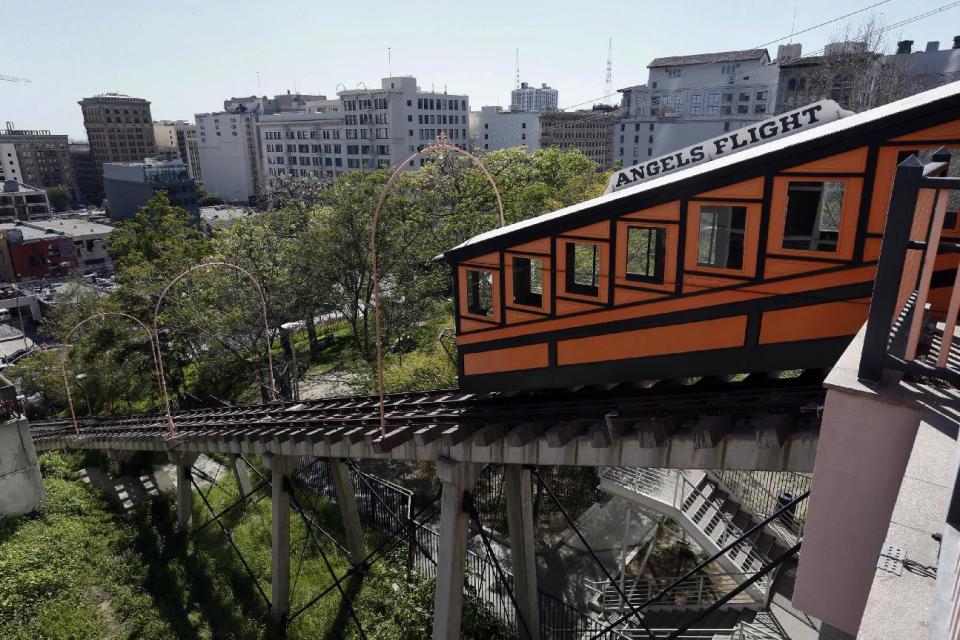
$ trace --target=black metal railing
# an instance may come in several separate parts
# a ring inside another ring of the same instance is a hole
[[[879,382],[885,369],[942,380],[955,385],[960,384],[960,371],[948,365],[946,359],[952,339],[956,318],[954,311],[952,323],[949,314],[941,341],[938,363],[932,364],[916,357],[920,331],[925,320],[927,298],[930,290],[938,255],[959,252],[957,242],[940,242],[951,192],[960,189],[960,178],[946,176],[950,166],[951,152],[944,147],[933,154],[931,163],[923,164],[916,155],[909,156],[897,167],[881,248],[861,355],[858,376],[862,381]]]

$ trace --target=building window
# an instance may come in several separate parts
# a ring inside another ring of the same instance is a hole
[[[710,93],[707,97],[707,101],[708,105],[719,105],[719,99],[720,93]]]
[[[542,258],[513,257],[513,279],[514,284],[513,299],[516,304],[538,307],[542,306]]]
[[[761,101],[766,101],[767,99],[767,93],[766,89],[761,91],[757,91],[756,94],[756,100]]]
[[[835,252],[837,248],[844,197],[844,183],[839,181],[809,182],[789,182],[787,197],[787,203],[782,248],[788,249]]]
[[[666,232],[664,228],[648,227],[629,227],[627,237],[626,272],[627,279],[663,283],[664,261],[666,238]]]
[[[757,114],[762,114],[766,112],[766,105],[764,104],[755,104],[754,111]]]
[[[747,210],[745,206],[715,205],[706,205],[701,208],[700,215],[697,264],[703,266],[738,270],[743,268],[744,241]]]
[[[468,312],[472,314],[484,316],[492,316],[493,290],[493,272],[477,270],[467,270],[467,298]]]
[[[597,296],[599,292],[599,246],[593,243],[577,242],[567,242],[566,247],[566,290],[570,293],[592,296]]]

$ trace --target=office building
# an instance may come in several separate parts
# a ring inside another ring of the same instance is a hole
[[[15,180],[5,180],[0,187],[0,222],[27,221],[51,217],[50,207],[45,189],[24,184]]]
[[[433,143],[438,136],[445,135],[448,143],[466,150],[469,146],[468,128],[469,100],[467,95],[421,90],[413,76],[383,77],[380,89],[356,89],[339,92],[344,120],[344,141],[348,149],[348,169],[373,168],[400,165],[414,152]],[[421,158],[417,167],[425,162]]]
[[[510,112],[540,112],[558,109],[558,91],[544,83],[539,87],[531,87],[524,81],[519,88],[512,90]]]
[[[615,124],[613,134],[613,159],[627,166],[680,149],[764,118],[775,110],[778,68],[771,63],[766,49],[747,50],[656,58],[648,66],[647,83],[622,89],[621,113]]]
[[[149,101],[116,93],[109,93],[83,99],[79,103],[82,110],[87,137],[96,167],[98,182],[102,184],[103,174],[103,164],[109,162],[141,162],[146,158],[156,156],[156,147]],[[102,198],[102,190],[97,195]]]
[[[68,142],[68,148],[69,160],[72,172],[78,192],[78,199],[82,202],[98,204],[102,198],[102,180],[99,179],[95,160],[89,146],[86,142]]]
[[[133,218],[147,202],[154,197],[156,191],[165,190],[171,203],[184,209],[192,219],[196,220],[199,215],[199,207],[196,183],[189,175],[185,164],[181,160],[163,161],[148,158],[143,162],[117,163],[109,163],[104,166],[104,187],[107,201],[106,206],[112,221]]]
[[[531,152],[540,147],[540,113],[528,111],[507,111],[498,106],[483,106],[478,114],[476,129],[477,133],[476,138],[472,143],[475,150],[481,150],[485,152],[517,147],[524,147],[526,151]]]
[[[591,110],[582,110],[570,112],[553,111],[540,114],[540,148],[556,147],[562,150],[578,150],[595,162],[599,169],[606,169],[612,166],[611,140],[616,113],[614,108],[606,105],[597,105]]]
[[[62,186],[76,199],[78,194],[69,156],[67,135],[54,135],[46,130],[18,130],[13,128],[12,123],[8,123],[7,129],[0,131],[0,182],[7,180],[14,180],[42,188]]]
[[[310,100],[310,113],[283,113],[260,115],[258,119],[259,139],[262,156],[260,163],[267,181],[280,175],[302,177],[333,178],[345,172],[399,166],[413,153],[433,143],[438,136],[445,135],[448,143],[466,150],[469,146],[468,129],[469,100],[467,96],[421,91],[412,76],[383,78],[380,88],[340,91],[339,105],[325,99]],[[211,190],[204,165],[205,189]],[[423,159],[408,166],[423,166]]]
[[[186,165],[190,176],[199,181],[199,153],[197,143],[197,129],[195,124],[182,120],[173,121],[167,120],[155,121],[153,127],[158,153],[158,158],[167,160],[180,159]]]
[[[256,125],[261,115],[259,111],[249,111],[242,104],[232,112],[202,113],[196,115],[199,165],[205,190],[220,197],[229,202],[246,204],[255,200],[259,190],[262,176],[261,151]]]
[[[271,184],[278,176],[309,177],[331,179],[359,166],[353,166],[360,153],[370,151],[354,143],[349,148],[344,137],[344,114],[337,112],[320,113],[294,113],[265,115],[261,117],[258,126],[266,184]]]

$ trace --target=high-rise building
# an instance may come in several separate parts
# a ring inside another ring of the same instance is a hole
[[[615,109],[607,105],[597,105],[591,110],[582,110],[570,112],[553,111],[540,114],[540,148],[558,147],[562,150],[577,149],[596,163],[601,170],[612,166],[610,141],[616,116]]]
[[[248,110],[243,104],[234,111],[196,114],[197,144],[199,163],[204,189],[230,202],[246,204],[254,200],[259,192],[263,174],[261,162],[260,143],[257,136],[256,124],[262,112],[256,110]]]
[[[77,189],[70,163],[67,135],[55,135],[46,130],[15,130],[10,122],[6,128],[0,131],[0,182],[7,180],[17,180],[41,188],[61,186],[67,189],[73,198],[77,198]]]
[[[432,143],[441,133],[445,135],[448,143],[466,150],[469,146],[468,128],[469,98],[465,95],[421,90],[413,76],[383,77],[380,89],[356,89],[339,92],[344,118],[344,137],[348,150],[348,169],[385,166],[399,166],[414,152]]]
[[[169,120],[162,120],[153,122],[154,133],[157,146],[158,158],[169,160],[176,159],[182,160],[187,167],[188,171],[193,178],[198,179],[199,159],[197,146],[196,125],[192,123],[182,120],[173,121]]]
[[[99,204],[102,194],[102,182],[98,177],[97,166],[89,146],[86,142],[69,142],[68,147],[69,159],[76,186],[79,192],[79,199],[84,202]]]
[[[519,88],[512,90],[510,112],[517,112],[523,111],[532,112],[540,112],[558,109],[558,91],[544,83],[539,87],[531,87],[524,81]]]
[[[109,163],[104,166],[104,186],[109,214],[112,220],[121,220],[133,217],[154,195],[157,190],[165,191],[172,204],[183,208],[196,222],[199,218],[199,206],[196,183],[189,175],[185,164],[181,160],[163,161],[148,158],[143,162],[117,163]]]
[[[103,164],[109,162],[141,162],[148,157],[154,157],[157,153],[149,101],[117,93],[108,93],[84,99],[79,102],[81,107],[90,147],[95,163],[99,183],[103,178]],[[97,195],[102,197],[102,189]]]
[[[324,99],[310,100],[308,106],[309,112],[260,115],[258,127],[265,181],[280,175],[327,178],[351,171],[401,165],[413,153],[432,143],[441,134],[445,135],[448,143],[465,149],[469,147],[468,128],[469,101],[467,96],[420,91],[413,76],[383,78],[379,89],[356,89],[339,92],[340,104]],[[204,164],[204,187],[209,188]]]
[[[525,111],[506,111],[498,106],[483,106],[479,114],[474,144],[476,149],[487,152],[522,146],[530,153],[540,147],[541,140],[540,133],[540,113]]]
[[[766,49],[747,50],[656,58],[648,66],[648,78],[646,84],[620,89],[622,96],[620,114],[614,125],[612,144],[614,161],[620,160],[625,167],[688,146],[768,117],[774,110],[777,93],[778,68],[771,63]]]

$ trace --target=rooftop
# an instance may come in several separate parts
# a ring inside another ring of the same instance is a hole
[[[0,194],[21,193],[29,193],[44,192],[44,189],[28,185],[15,180],[8,180],[1,184],[0,185]]]
[[[40,228],[69,235],[75,238],[84,238],[88,236],[95,236],[108,235],[113,231],[113,227],[79,218],[60,218],[62,219],[40,220],[22,223],[26,226]]]
[[[13,223],[0,223],[0,232],[12,230],[19,230],[22,234],[24,242],[30,242],[62,237],[66,238],[67,234],[59,232],[55,230],[48,230],[31,226],[27,226],[25,222],[15,222]]]
[[[649,64],[648,68],[702,64],[733,62],[748,60],[757,60],[768,56],[767,49],[750,49],[746,50],[699,54],[680,56],[672,56],[656,58]]]

